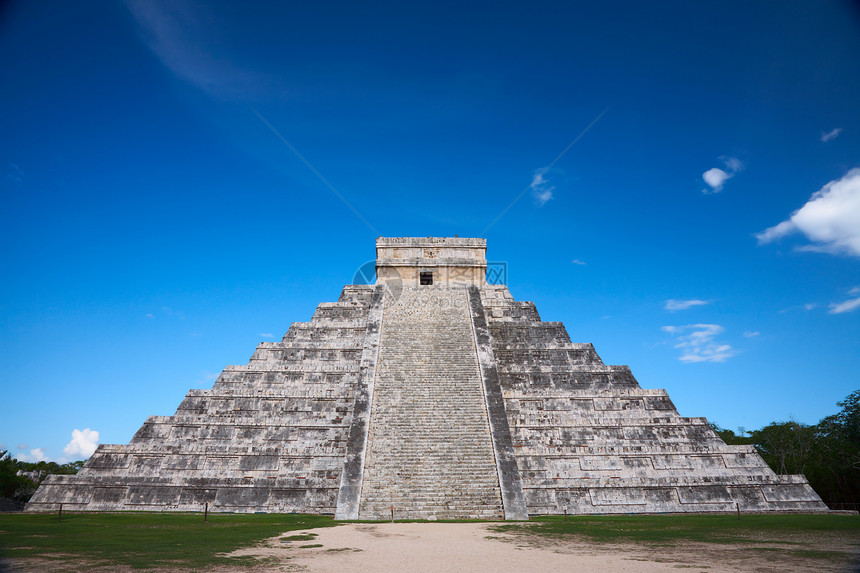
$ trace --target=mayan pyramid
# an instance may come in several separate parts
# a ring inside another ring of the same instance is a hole
[[[628,367],[604,365],[590,343],[573,343],[561,322],[542,322],[533,302],[516,302],[504,285],[487,284],[486,240],[473,238],[378,238],[375,284],[345,286],[337,303],[320,303],[310,322],[293,323],[281,341],[260,343],[247,365],[226,367],[210,390],[190,390],[174,415],[149,417],[128,445],[101,445],[76,476],[49,476],[27,506],[28,511],[83,510],[210,511],[235,512],[300,512],[333,514],[340,519],[419,518],[526,519],[533,514],[592,513],[826,511],[824,504],[801,475],[776,475],[751,446],[726,446],[703,418],[681,417],[664,390],[641,389]]]

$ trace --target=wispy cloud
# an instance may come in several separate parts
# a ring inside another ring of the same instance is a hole
[[[794,306],[780,310],[779,313],[785,313],[790,312],[796,310],[810,311],[818,307],[817,303],[807,303],[802,305]]]
[[[735,351],[730,345],[717,342],[714,337],[724,332],[724,328],[715,324],[693,324],[680,326],[665,326],[661,329],[674,337],[675,341],[674,347],[682,351],[679,360],[686,363],[711,362],[722,362],[735,355]]]
[[[219,373],[214,373],[207,371],[202,372],[202,377],[200,377],[194,382],[200,384],[209,384],[218,379]]]
[[[73,429],[71,441],[64,447],[63,453],[66,458],[71,460],[74,459],[88,458],[93,454],[99,443],[99,432],[87,428],[82,431],[77,429]]]
[[[575,259],[571,261],[572,264],[581,265],[587,265],[587,263],[578,259]]]
[[[545,169],[549,171],[583,136],[607,113],[609,108],[606,108],[599,114],[562,150],[549,164]],[[480,234],[480,236],[485,236],[488,230],[494,226],[525,194],[531,190],[531,184],[521,191],[493,220]]]
[[[259,333],[259,336],[265,338],[274,338],[274,334],[272,333]]]
[[[246,93],[250,85],[258,84],[264,76],[233,63],[233,54],[224,49],[225,42],[218,32],[218,28],[227,24],[216,20],[212,14],[206,10],[203,4],[177,0],[168,2],[163,0],[125,0],[125,4],[137,22],[144,42],[169,70],[178,77],[214,95],[235,96]]]
[[[827,142],[832,140],[838,137],[843,130],[843,128],[835,128],[828,132],[822,132],[821,137],[821,142]]]
[[[664,309],[673,312],[688,309],[697,306],[707,305],[710,301],[694,299],[684,300],[670,299],[665,301]]]
[[[6,179],[13,182],[13,183],[18,184],[22,182],[24,177],[24,173],[18,165],[13,163],[8,163],[6,171]]]
[[[812,243],[797,248],[800,250],[860,256],[860,168],[854,168],[840,179],[829,182],[823,188],[812,195],[805,205],[796,211],[786,220],[755,235],[760,245],[775,241],[796,232],[802,233]]]
[[[709,187],[701,189],[703,194],[715,194],[721,192],[726,181],[731,178],[743,169],[745,165],[738,159],[733,157],[723,156],[720,159],[724,165],[724,169],[716,167],[709,169],[703,173],[702,178]]]
[[[839,314],[853,311],[860,307],[860,297],[850,299],[837,304],[835,303],[831,304],[828,312],[831,314]]]
[[[830,303],[828,313],[833,314],[839,314],[853,311],[860,308],[860,286],[854,287],[848,291],[849,296],[853,296],[854,297],[839,303]]]
[[[153,319],[157,316],[176,318],[180,320],[186,320],[183,312],[175,310],[167,306],[163,306],[160,310],[153,312],[146,313],[145,317],[149,319]]]
[[[751,338],[756,337],[760,335],[760,332],[756,331],[744,331],[743,336],[747,338]]]
[[[556,187],[550,183],[546,176],[549,170],[549,167],[544,167],[535,171],[530,187],[533,196],[539,207],[544,205],[553,198],[553,192],[555,191]]]

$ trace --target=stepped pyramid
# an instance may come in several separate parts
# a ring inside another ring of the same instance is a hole
[[[473,238],[378,238],[375,285],[346,285],[337,303],[320,303],[310,322],[292,324],[281,342],[260,344],[247,365],[226,367],[210,390],[190,390],[173,416],[150,416],[128,445],[101,445],[76,476],[51,475],[31,499],[27,511],[92,510],[209,511],[238,512],[301,512],[333,514],[340,519],[444,518],[526,519],[533,514],[593,514],[597,513],[827,511],[803,475],[776,476],[751,446],[727,446],[702,418],[681,417],[664,390],[641,389],[627,366],[605,366],[590,343],[572,343],[562,323],[541,321],[534,303],[514,301],[506,286],[487,284],[486,241]]]

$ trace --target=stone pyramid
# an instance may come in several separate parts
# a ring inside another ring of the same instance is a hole
[[[261,342],[247,365],[226,367],[210,390],[191,390],[172,416],[150,416],[128,445],[101,445],[76,476],[50,476],[32,498],[27,511],[82,510],[212,511],[233,512],[301,512],[333,514],[340,519],[446,518],[526,519],[533,514],[593,514],[597,513],[827,511],[803,475],[776,476],[751,446],[726,446],[702,418],[681,417],[664,390],[641,389],[628,367],[604,365],[590,343],[572,343],[562,323],[541,321],[534,303],[514,301],[506,286],[487,284],[486,241],[473,238],[378,238],[375,285],[346,285],[337,303],[320,303],[310,322],[293,323],[280,343]]]

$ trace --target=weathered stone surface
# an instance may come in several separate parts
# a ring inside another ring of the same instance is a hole
[[[483,518],[498,519],[503,516],[501,497],[466,290],[462,288],[404,286],[398,299],[386,307],[383,320],[382,337],[371,419],[370,441],[364,474],[359,519],[384,519],[390,517],[391,507],[398,518]]]
[[[466,517],[524,519],[529,514],[596,513],[823,511],[827,509],[802,476],[776,476],[751,446],[727,446],[702,418],[681,417],[664,390],[642,389],[628,367],[604,365],[591,343],[573,343],[561,322],[542,322],[534,303],[515,301],[505,286],[487,284],[484,239],[434,238],[381,238],[377,240],[378,278],[376,286],[347,285],[336,303],[320,303],[309,323],[293,323],[281,341],[261,343],[246,365],[226,367],[210,390],[190,390],[173,416],[151,416],[127,445],[101,445],[77,476],[48,476],[27,507],[27,511],[82,510],[200,511],[207,504],[210,511],[327,513],[343,519],[388,519],[393,505],[396,518]]]
[[[479,289],[473,286],[468,288],[468,297],[478,359],[481,371],[488,416],[504,509],[505,519],[516,520],[528,520],[528,514],[518,466],[514,451],[496,364]]]
[[[364,346],[353,408],[353,414],[346,446],[347,450],[339,487],[336,515],[337,519],[358,519],[360,499],[368,439],[371,409],[378,356],[385,296],[385,285],[377,285],[374,289],[366,329]]]

